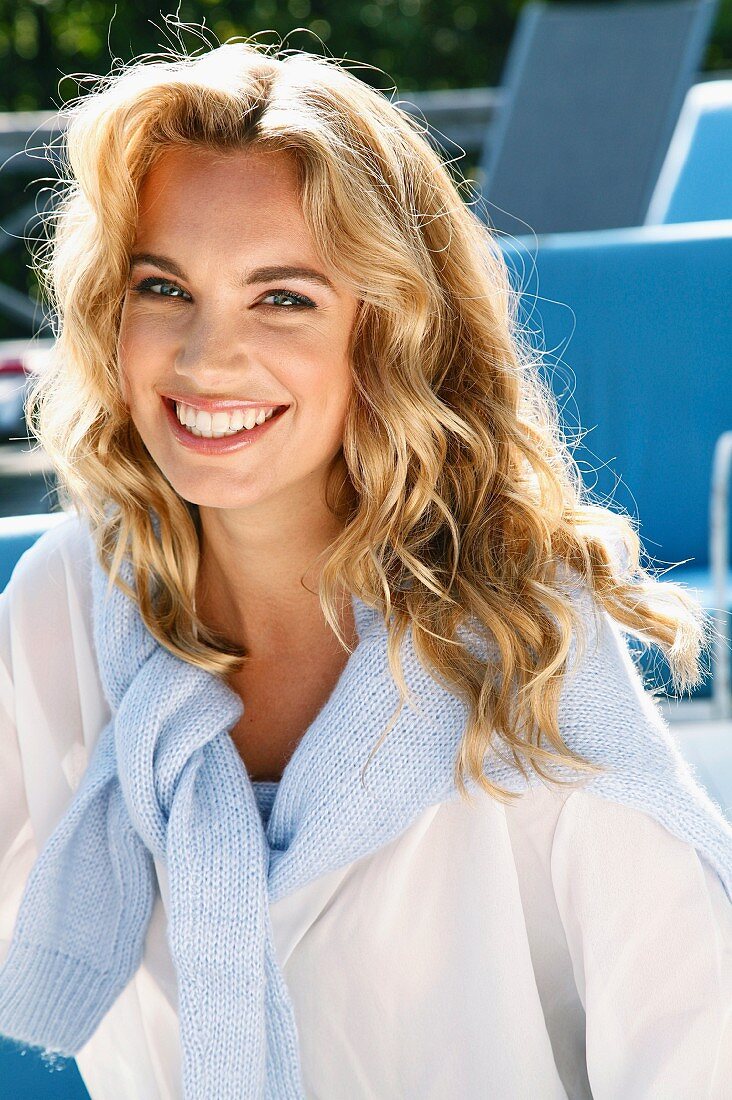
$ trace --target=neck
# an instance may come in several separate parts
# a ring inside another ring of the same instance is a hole
[[[342,528],[334,525],[318,539],[287,539],[265,551],[234,545],[225,532],[217,531],[213,538],[204,533],[196,587],[196,606],[200,618],[208,627],[221,633],[246,649],[252,658],[281,658],[329,643],[335,636],[323,613],[318,596],[318,586],[323,554]],[[341,589],[337,605],[339,626],[349,644],[356,638],[350,594]]]

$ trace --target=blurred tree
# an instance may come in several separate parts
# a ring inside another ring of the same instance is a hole
[[[383,87],[395,82],[400,90],[433,89],[497,85],[504,59],[523,0],[349,0],[255,0],[234,4],[210,0],[183,0],[174,10],[180,22],[203,23],[210,29],[209,40],[272,31],[288,37],[287,46],[321,52],[382,69],[382,74],[367,67],[358,71],[365,81]],[[165,29],[164,9],[155,10],[144,0],[129,0],[116,4],[106,0],[0,0],[0,110],[42,109],[57,106],[78,92],[69,74],[81,72],[106,73],[116,55],[126,61],[142,53],[157,51],[172,43],[171,31]],[[732,69],[732,0],[721,0],[704,67],[708,71]],[[191,33],[184,36],[189,51],[201,45]]]

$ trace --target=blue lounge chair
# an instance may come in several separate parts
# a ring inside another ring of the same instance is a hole
[[[501,79],[501,102],[488,130],[477,180],[488,207],[481,212],[495,229],[512,234],[562,232],[642,225],[686,94],[702,64],[719,0],[672,0],[668,2],[591,5],[527,3],[521,9]]]
[[[729,168],[732,139],[732,80],[695,85],[688,94],[643,226],[578,233],[564,233],[500,240],[517,288],[522,292],[522,318],[532,330],[539,330],[547,375],[561,406],[566,428],[590,431],[575,454],[596,497],[639,518],[641,539],[659,565],[684,562],[666,578],[683,582],[723,619],[732,606],[732,586],[726,578],[723,607],[711,571],[711,484],[717,441],[732,425],[732,312],[728,306],[732,261],[732,193]],[[662,661],[656,669],[660,683],[669,681]],[[680,221],[685,212],[697,220]],[[699,695],[710,694],[709,682]]]
[[[689,89],[650,202],[644,224],[651,225],[722,219],[732,217],[732,80],[722,79],[702,82]]]

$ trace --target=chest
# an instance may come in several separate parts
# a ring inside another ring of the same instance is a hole
[[[230,685],[242,699],[244,713],[229,733],[252,780],[278,780],[301,739],[331,696],[348,660],[348,654],[339,647],[325,647],[321,650],[298,660],[253,662],[229,679]]]

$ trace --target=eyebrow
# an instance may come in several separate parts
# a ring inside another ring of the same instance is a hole
[[[244,286],[292,278],[304,279],[323,286],[335,292],[335,286],[321,271],[305,266],[283,265],[259,266],[240,277],[240,285]],[[143,252],[130,255],[130,270],[139,265],[148,264],[159,268],[181,279],[187,278],[182,268],[171,258],[158,254]]]

